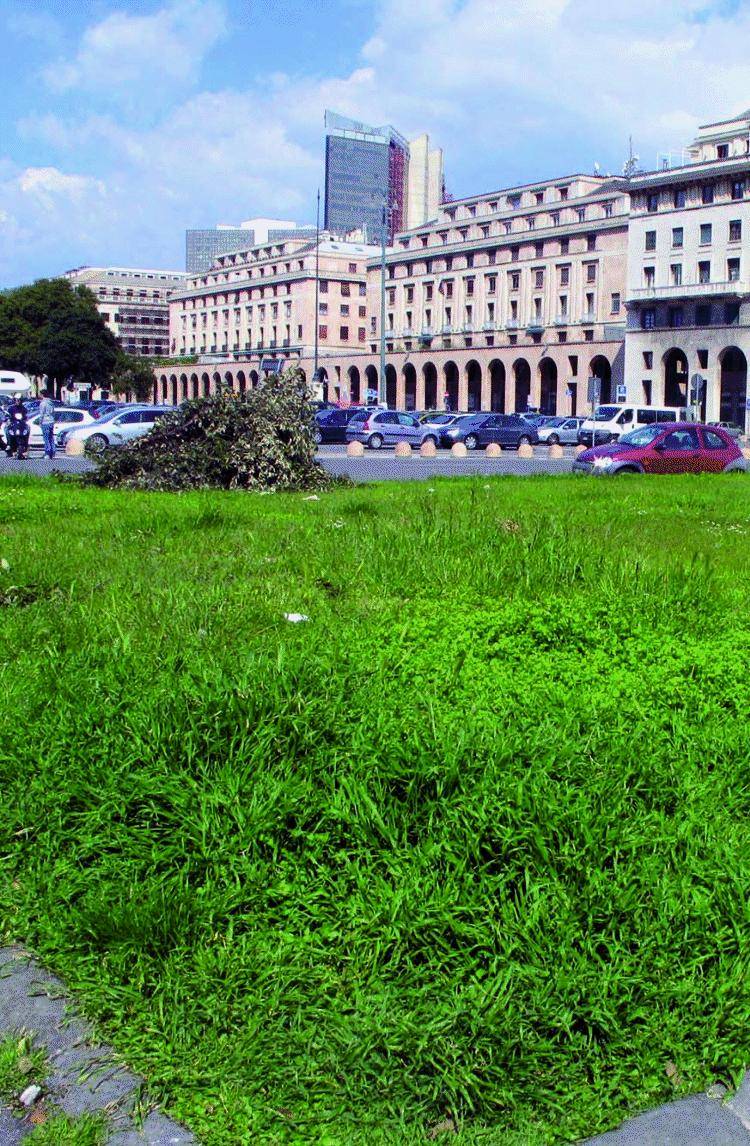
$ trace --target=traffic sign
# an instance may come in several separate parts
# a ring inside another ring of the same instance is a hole
[[[617,401],[625,402],[627,395],[627,390],[625,384],[618,384],[616,389],[616,393]]]
[[[601,391],[601,379],[595,376],[591,376],[588,380],[588,387],[587,391],[588,397],[588,401],[593,404],[599,403]]]
[[[260,364],[260,370],[266,373],[279,375],[283,369],[283,360],[279,358],[262,358]]]

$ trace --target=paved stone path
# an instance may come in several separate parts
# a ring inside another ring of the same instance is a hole
[[[196,1146],[196,1140],[190,1133],[158,1111],[152,1110],[139,1125],[131,1114],[144,1081],[120,1065],[111,1048],[93,1042],[91,1026],[77,1017],[68,1004],[63,983],[45,971],[20,947],[0,948],[0,1038],[4,1039],[22,1030],[34,1036],[34,1047],[45,1049],[51,1070],[43,1086],[49,1109],[54,1108],[71,1116],[104,1111],[112,1124],[107,1146]],[[11,1111],[0,1107],[0,1146],[13,1146],[22,1141],[34,1128],[25,1120],[18,1120]],[[28,1084],[36,1081],[29,1075]]]
[[[746,1075],[740,1088],[732,1098],[721,1096],[711,1097],[707,1094],[696,1095],[669,1103],[630,1120],[615,1130],[588,1140],[585,1146],[750,1146],[750,1075]]]

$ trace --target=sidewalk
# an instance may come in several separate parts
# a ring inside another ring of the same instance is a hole
[[[42,1106],[49,1116],[63,1112],[75,1118],[85,1113],[105,1112],[111,1127],[107,1146],[198,1146],[189,1132],[156,1110],[150,1110],[141,1121],[133,1116],[145,1081],[123,1067],[110,1048],[94,1042],[90,1025],[78,1018],[68,1005],[63,984],[38,966],[28,953],[17,947],[0,948],[0,1041],[23,1031],[34,1035],[34,1047],[46,1050],[50,1070],[35,1110]],[[26,1116],[19,1120],[10,1109],[0,1107],[0,1146],[12,1146],[23,1141],[34,1128]]]
[[[747,1073],[735,1096],[729,1098],[721,1087],[713,1088],[709,1094],[696,1095],[667,1104],[627,1121],[618,1129],[587,1140],[585,1146],[750,1146],[750,1073]]]

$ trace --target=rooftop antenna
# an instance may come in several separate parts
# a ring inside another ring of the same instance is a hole
[[[629,151],[628,158],[623,166],[623,177],[630,178],[638,172],[639,155],[634,154],[633,150],[632,135],[629,138]]]

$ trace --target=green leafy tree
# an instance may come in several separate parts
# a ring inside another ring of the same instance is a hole
[[[76,381],[94,385],[107,384],[120,353],[117,341],[98,311],[95,296],[85,287],[75,288],[65,279],[50,279],[20,287],[0,295],[0,363],[7,367],[35,376],[46,375],[58,398],[65,383]]]
[[[118,357],[109,385],[110,390],[118,394],[132,394],[138,402],[152,401],[154,392],[154,376],[152,366],[148,360],[121,353]]]

